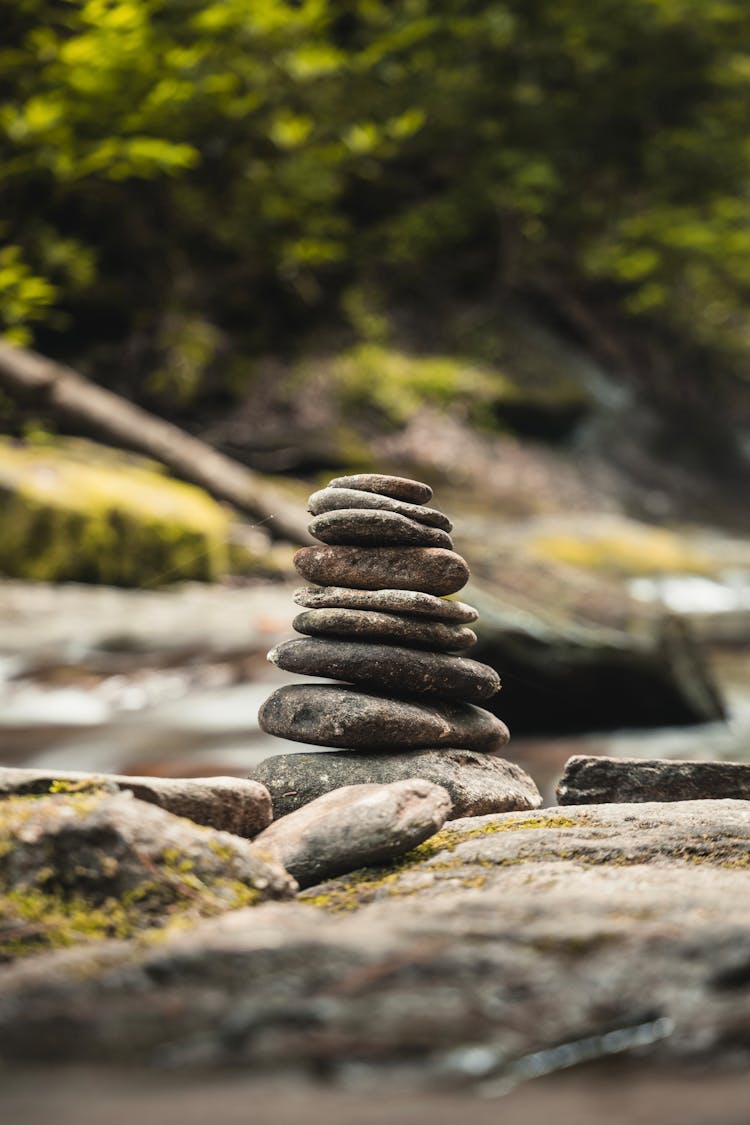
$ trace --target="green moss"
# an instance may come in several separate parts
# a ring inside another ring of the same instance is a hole
[[[212,581],[226,573],[228,517],[224,509],[200,489],[168,478],[157,467],[140,460],[118,455],[92,443],[71,440],[20,447],[0,439],[0,520],[4,529],[0,544],[0,574],[40,581],[79,581],[126,585],[157,585],[186,579]]]
[[[617,521],[617,525],[606,525],[587,533],[584,529],[577,533],[569,532],[539,535],[528,544],[531,554],[543,559],[587,569],[622,575],[642,575],[672,573],[711,574],[712,562],[676,534],[665,529]]]

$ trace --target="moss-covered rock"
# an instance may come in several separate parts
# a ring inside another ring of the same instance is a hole
[[[43,581],[77,581],[129,586],[152,586],[184,580],[212,581],[227,573],[227,543],[229,516],[224,509],[199,488],[168,478],[157,465],[117,453],[92,443],[74,440],[22,445],[0,439],[0,521],[4,530],[0,542],[0,575]]]

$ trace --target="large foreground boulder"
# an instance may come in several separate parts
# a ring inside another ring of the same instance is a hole
[[[296,902],[267,903],[230,913],[149,945],[120,941],[42,955],[0,970],[0,1052],[5,1059],[156,1060],[191,1069],[199,1063],[231,1064],[265,1073],[293,1065],[351,1076],[349,1065],[376,1067],[381,1080],[428,1085],[458,1081],[497,1091],[508,1074],[528,1074],[554,1057],[567,1063],[635,1045],[653,1060],[750,1065],[750,896],[746,893],[750,860],[750,804],[725,800],[551,809],[453,821],[393,866],[361,871],[306,890]]]
[[[276,819],[283,817],[326,793],[346,786],[377,783],[384,784],[411,778],[422,778],[444,788],[450,796],[452,817],[479,816],[494,812],[536,809],[542,804],[542,798],[533,779],[519,766],[495,755],[460,749],[404,750],[397,755],[359,752],[326,752],[277,755],[264,760],[254,771],[253,777],[270,791]]]

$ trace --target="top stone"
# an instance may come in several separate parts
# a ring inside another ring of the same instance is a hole
[[[430,485],[407,478],[378,474],[357,474],[349,476],[338,477],[331,480],[328,487],[333,488],[343,488],[386,495],[395,499],[417,504],[427,503],[432,498],[432,490]]]

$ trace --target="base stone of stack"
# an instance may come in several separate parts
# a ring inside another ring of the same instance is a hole
[[[443,787],[449,794],[452,805],[451,817],[481,816],[492,813],[534,810],[541,806],[542,798],[532,778],[519,766],[496,756],[453,748],[403,751],[396,755],[323,752],[280,755],[266,759],[254,770],[253,779],[261,782],[271,793],[275,818],[284,817],[326,793],[352,785],[378,783],[382,784],[404,779],[421,778]]]

